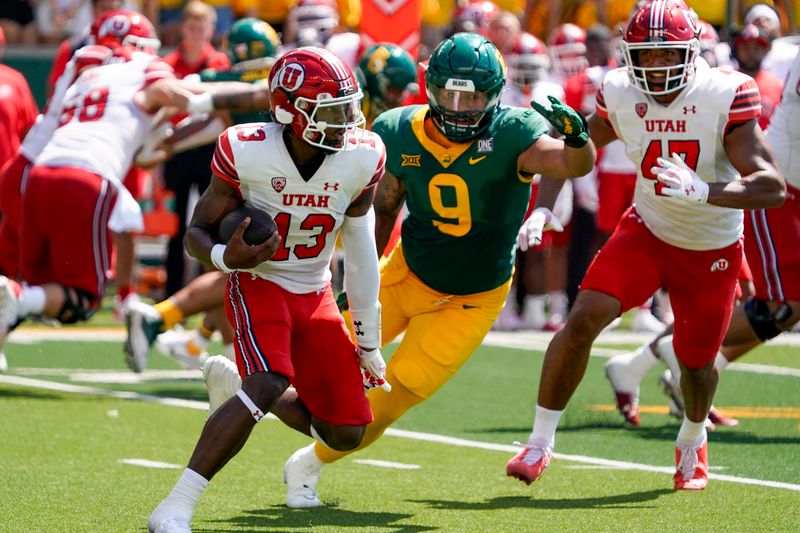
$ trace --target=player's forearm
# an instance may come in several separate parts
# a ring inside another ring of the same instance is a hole
[[[194,226],[190,226],[187,230],[184,241],[184,245],[188,253],[197,260],[209,266],[214,266],[210,258],[211,250],[215,244],[218,244],[211,236],[209,232],[201,228]]]
[[[539,186],[536,197],[535,208],[543,207],[552,211],[558,196],[564,185],[565,180],[550,178],[551,177],[542,176],[540,180]]]
[[[773,172],[765,170],[754,173],[739,180],[726,183],[717,183],[709,184],[709,190],[707,202],[716,206],[743,209],[764,209],[778,207],[782,205],[786,197],[786,187],[783,178]]]
[[[381,212],[376,210],[375,238],[377,255],[378,257],[382,256],[387,246],[392,234],[398,213]]]
[[[564,165],[568,172],[569,177],[577,177],[586,175],[592,170],[596,157],[596,151],[593,142],[590,141],[580,148],[575,148],[565,145],[563,155]]]
[[[380,348],[380,308],[378,300],[380,282],[378,257],[373,239],[375,217],[371,210],[361,217],[346,216],[342,228],[342,241],[345,254],[344,285],[353,321],[357,344],[368,349]]]
[[[269,93],[267,89],[263,87],[252,87],[246,91],[225,92],[215,93],[212,96],[214,110],[226,110],[238,112],[245,112],[269,109]]]

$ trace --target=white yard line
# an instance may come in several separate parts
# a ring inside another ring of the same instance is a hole
[[[367,459],[353,459],[352,462],[366,465],[379,467],[384,468],[398,469],[405,470],[410,470],[421,469],[420,465],[400,463],[391,461]]]
[[[8,375],[0,375],[0,384],[5,383],[21,386],[72,393],[152,402],[164,405],[201,410],[208,410],[207,402],[160,397],[127,391],[116,391],[99,388],[73,385]],[[389,428],[385,434],[396,437],[448,445],[509,453],[513,454],[518,452],[520,448],[516,446],[477,441],[435,434]],[[674,467],[656,466],[577,455],[560,454],[556,453],[555,457],[562,460],[603,467],[633,470],[670,475],[674,474]],[[709,478],[728,482],[789,490],[800,492],[800,485],[788,483],[740,477],[713,473],[709,473]],[[272,420],[276,417],[268,415]]]

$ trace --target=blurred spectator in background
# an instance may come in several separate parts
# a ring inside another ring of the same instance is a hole
[[[3,30],[8,43],[13,44],[35,44],[38,36],[34,19],[33,5],[35,0],[3,0],[0,4],[0,29]]]
[[[14,156],[22,140],[35,121],[38,114],[38,108],[34,100],[30,89],[23,75],[10,67],[0,64],[0,169],[9,159]],[[0,61],[5,48],[5,39],[2,27],[0,27]]]
[[[93,19],[88,21],[80,34],[74,37],[64,40],[58,48],[47,82],[47,89],[46,93],[49,98],[52,95],[55,84],[64,71],[66,65],[73,55],[75,51],[88,44],[92,44],[90,34],[90,27],[91,23],[103,14],[110,11],[121,9],[123,5],[123,0],[90,0],[91,4]]]
[[[159,29],[159,34],[163,45],[167,47],[173,47],[178,43],[180,36],[181,16],[185,0],[159,0],[159,14],[158,19]]]
[[[217,44],[221,42],[224,35],[235,21],[234,10],[234,6],[235,0],[203,0],[205,4],[212,6],[215,12],[216,17],[212,40]],[[269,3],[273,0],[265,0],[265,3]]]
[[[779,39],[781,35],[780,19],[776,11],[768,5],[763,3],[754,5],[747,11],[744,21],[745,25],[751,24],[764,31],[771,42],[771,47],[768,54],[762,61],[761,68],[771,73],[777,78],[782,81],[786,79],[792,62],[797,54],[798,46],[789,42]]]
[[[189,198],[192,187],[197,187],[199,194],[203,193],[209,184],[211,176],[210,165],[214,150],[214,142],[176,155],[165,163],[163,168],[164,186],[175,193],[175,210],[179,219],[178,233],[169,241],[166,263],[167,279],[165,296],[169,297],[184,286],[186,260],[184,253],[183,240],[185,233]],[[182,11],[180,31],[182,38],[176,50],[164,57],[164,61],[173,68],[178,78],[184,78],[192,74],[198,74],[205,69],[226,70],[232,65],[227,55],[214,49],[211,43],[217,19],[217,14],[213,7],[199,0],[190,0]]]
[[[762,130],[766,130],[772,116],[780,101],[783,88],[783,81],[761,67],[770,49],[770,40],[765,30],[759,28],[752,24],[747,24],[734,38],[732,51],[738,70],[750,76],[755,80],[761,95],[761,112],[758,123]]]
[[[71,38],[81,34],[83,29],[91,23],[93,19],[90,0],[39,0],[36,6],[36,24],[40,39],[46,44],[55,44],[66,38]]]

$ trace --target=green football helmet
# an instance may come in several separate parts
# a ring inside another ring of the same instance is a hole
[[[386,43],[379,43],[368,48],[360,58],[356,71],[356,75],[365,95],[365,101],[368,101],[370,114],[376,116],[389,109],[400,106],[409,94],[418,92],[416,63],[409,53],[396,44]]]
[[[265,63],[274,64],[276,53],[281,44],[278,34],[268,23],[256,18],[245,18],[237,21],[231,26],[224,39],[223,44],[232,63],[235,68],[255,68],[261,66]]]
[[[500,94],[505,83],[506,69],[502,56],[496,47],[483,36],[473,33],[457,33],[443,41],[433,50],[425,76],[427,93],[432,119],[440,131],[451,141],[462,142],[478,137],[488,126],[499,104]]]

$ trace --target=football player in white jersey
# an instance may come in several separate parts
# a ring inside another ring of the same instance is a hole
[[[533,429],[526,447],[507,464],[507,473],[529,484],[539,478],[550,463],[557,424],[585,371],[592,343],[602,329],[621,313],[640,303],[662,285],[670,292],[675,315],[674,346],[683,371],[681,383],[687,406],[676,444],[675,490],[697,490],[705,488],[708,477],[707,438],[704,427],[718,379],[713,363],[731,316],[736,282],[742,258],[743,209],[757,209],[781,206],[786,196],[785,184],[770,148],[757,124],[760,106],[758,89],[752,79],[740,73],[696,66],[699,30],[692,15],[683,5],[667,0],[655,0],[640,7],[629,22],[622,45],[627,67],[609,71],[597,96],[597,110],[589,119],[590,134],[599,148],[617,137],[625,143],[628,155],[639,166],[634,202],[589,268],[565,328],[552,339],[544,360]]]
[[[157,111],[168,106],[181,110],[205,110],[221,107],[257,105],[266,98],[267,91],[246,85],[226,87],[227,94],[202,93],[204,88],[174,79],[171,68],[158,59],[147,39],[138,47],[124,46],[116,49],[108,63],[82,73],[66,91],[57,127],[28,174],[22,198],[20,230],[20,274],[29,285],[23,286],[5,276],[0,276],[0,343],[4,342],[8,329],[25,316],[43,314],[68,324],[90,318],[97,309],[104,291],[110,259],[109,217],[119,198],[123,177],[132,163],[135,152],[142,144]],[[126,14],[125,20],[153,28],[146,18],[133,12],[114,12]]]
[[[362,94],[352,72],[340,58],[323,49],[305,46],[286,53],[275,63],[269,77],[271,112],[275,122],[246,124],[230,128],[219,137],[212,165],[212,183],[199,201],[187,234],[187,248],[197,259],[228,273],[226,312],[235,329],[236,358],[243,386],[209,418],[188,465],[177,485],[151,515],[147,526],[151,532],[188,532],[194,507],[206,484],[245,443],[254,425],[270,410],[297,430],[337,450],[351,450],[359,444],[372,415],[364,390],[376,386],[392,389],[384,379],[385,367],[381,354],[378,256],[374,239],[374,213],[371,208],[376,185],[384,173],[385,149],[380,137],[365,130],[360,104]],[[244,220],[227,244],[217,242],[217,227],[223,216],[244,203],[265,211],[275,219],[279,231],[260,245],[247,246],[241,238],[248,219]],[[347,258],[344,281],[351,311],[356,345],[352,342],[332,294],[329,265],[339,230]]]

